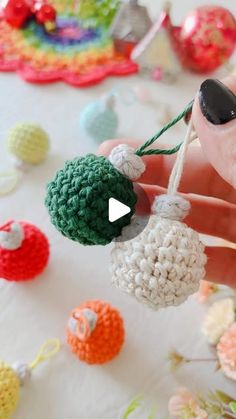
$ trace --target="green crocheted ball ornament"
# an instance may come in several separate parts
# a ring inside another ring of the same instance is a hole
[[[33,164],[39,164],[45,159],[49,149],[49,138],[47,133],[39,126],[35,124],[29,123],[19,123],[12,128],[8,136],[6,144],[8,151],[20,160],[26,163]]]
[[[133,189],[133,182],[126,177],[113,167],[109,160],[104,157],[91,154],[84,157],[80,157],[66,163],[64,168],[58,171],[54,179],[48,185],[45,203],[50,215],[52,222],[57,229],[65,236],[84,245],[105,245],[111,242],[115,238],[119,236],[123,227],[130,224],[131,218],[134,212],[137,199]],[[114,198],[131,208],[131,212],[114,222],[110,222],[108,218],[108,212],[109,198]]]

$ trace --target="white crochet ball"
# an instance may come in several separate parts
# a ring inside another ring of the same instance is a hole
[[[155,207],[164,210],[157,215],[151,215],[148,223],[145,229],[138,236],[131,240],[126,241],[122,241],[122,237],[119,238],[111,254],[112,261],[111,265],[112,275],[112,281],[117,287],[135,297],[138,301],[143,303],[155,310],[169,306],[176,306],[184,302],[189,296],[197,291],[199,287],[199,281],[204,278],[205,274],[204,266],[207,259],[204,253],[204,246],[200,241],[198,233],[193,230],[183,223],[175,219],[166,218],[166,208],[163,209],[163,197],[160,198],[161,205]],[[187,202],[180,197],[176,197],[174,204],[179,213],[177,218],[181,218],[179,215],[180,202]],[[123,229],[122,235],[125,239],[128,229],[132,228],[132,224]],[[183,204],[183,214],[186,214],[186,206]],[[170,206],[169,197],[167,197],[167,206]],[[171,211],[173,217],[173,207]]]
[[[113,149],[110,154],[109,159],[113,166],[120,172],[125,176],[132,180],[137,180],[146,169],[145,164],[140,156],[136,155],[135,149],[131,147],[126,144],[120,144]]]

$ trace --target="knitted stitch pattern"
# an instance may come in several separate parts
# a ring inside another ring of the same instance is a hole
[[[57,17],[57,31],[48,31],[33,19],[21,29],[15,30],[2,19],[0,19],[0,71],[14,71],[25,80],[35,83],[48,83],[58,81],[63,81],[77,87],[88,86],[97,83],[110,76],[123,76],[138,72],[137,64],[115,50],[112,40],[106,27],[98,22],[98,27],[94,27],[90,19],[77,19],[73,14],[68,15],[68,0],[56,0],[65,11]],[[95,4],[103,18],[107,18],[107,0],[97,2],[89,0],[88,2]],[[81,2],[82,8],[88,0]],[[114,4],[114,0],[110,0],[110,3]]]
[[[131,240],[116,243],[111,255],[112,261],[111,267],[114,284],[122,290],[134,296],[137,300],[146,304],[155,310],[164,307],[172,305],[179,305],[191,294],[197,291],[199,286],[199,281],[203,278],[205,273],[204,266],[206,262],[206,257],[204,253],[204,245],[200,242],[198,233],[188,227],[183,223],[178,221],[162,218],[156,215],[152,215],[147,226],[140,235]],[[122,238],[124,239],[132,225],[122,230]]]
[[[24,228],[24,239],[20,247],[14,250],[10,250],[0,246],[0,277],[10,281],[26,281],[32,279],[41,273],[45,268],[48,262],[49,254],[49,244],[45,235],[35,226],[26,222],[20,222],[19,224]],[[12,220],[5,225],[0,227],[0,231],[11,231]]]
[[[74,334],[68,325],[67,332],[67,340],[73,353],[77,355],[81,361],[85,361],[89,364],[102,364],[111,360],[119,353],[124,342],[125,334],[123,321],[118,310],[114,308],[107,303],[99,300],[91,300],[84,303],[72,311],[71,316],[72,319],[77,319],[76,315],[82,313],[83,309],[89,309],[96,314],[97,318],[95,327],[91,334],[84,337],[84,339],[80,338]]]
[[[116,170],[106,158],[101,156],[99,157],[91,154],[84,157],[80,157],[66,163],[64,169],[58,171],[54,180],[49,183],[47,195],[45,203],[51,217],[51,221],[60,232],[65,236],[84,245],[105,245],[109,243],[116,237],[120,235],[122,228],[130,223],[131,216],[134,212],[137,198],[133,190],[133,183]],[[108,210],[109,198],[115,198],[131,208],[131,212],[113,223],[109,222],[108,215]]]
[[[81,113],[80,122],[81,127],[89,136],[98,141],[103,141],[109,139],[114,138],[116,135],[118,124],[118,119],[117,114],[112,108],[106,107],[100,102],[90,103]]]
[[[23,124],[18,124],[11,130],[7,139],[7,148],[9,152],[19,159],[27,163],[32,164],[39,164],[45,159],[49,149],[49,139],[47,134],[40,126],[33,124],[25,123],[21,123]]]
[[[19,379],[13,369],[9,366],[1,361],[0,362],[0,419],[9,419],[15,410],[17,406],[19,398],[19,393],[20,383]]]

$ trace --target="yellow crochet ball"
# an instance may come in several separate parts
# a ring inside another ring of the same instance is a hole
[[[0,362],[0,419],[9,419],[15,410],[17,406],[19,398],[20,382],[19,378],[11,367],[1,361]]]
[[[46,132],[39,126],[35,124],[27,123],[21,123],[12,128],[7,139],[7,147],[8,151],[16,157],[24,162],[31,164],[39,164],[45,159],[49,149],[49,138]]]

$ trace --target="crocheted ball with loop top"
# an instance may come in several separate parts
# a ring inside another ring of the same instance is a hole
[[[18,222],[10,221],[0,227],[0,277],[10,281],[25,281],[30,280],[41,274],[47,265],[49,256],[49,244],[45,235],[35,226],[27,222]]]
[[[19,160],[29,164],[38,164],[42,162],[46,157],[49,149],[49,138],[47,133],[39,126],[35,124],[29,123],[20,123],[13,127],[10,132],[7,138],[6,145],[9,152]]]
[[[65,167],[57,172],[56,176],[48,185],[45,203],[50,215],[52,222],[55,226],[63,235],[84,245],[105,245],[111,242],[115,237],[119,236],[123,227],[129,224],[134,211],[137,198],[134,192],[132,181],[125,176],[105,157],[90,154],[84,157],[79,157],[71,161],[66,162]],[[109,222],[109,201],[110,197],[116,199],[129,207],[131,211],[126,215],[119,219],[113,222]]]
[[[28,383],[31,377],[31,370],[30,365],[20,362],[19,361],[10,366],[7,364],[0,360],[0,419],[9,419],[14,412],[18,404],[20,396],[20,387]]]
[[[32,373],[33,369],[37,367],[41,363],[55,355],[59,351],[60,347],[60,342],[56,339],[51,339],[44,343],[41,348],[37,356],[34,361],[29,364],[19,361],[16,362],[11,366],[0,360],[0,419],[10,419],[12,415],[15,411],[17,407],[20,397],[20,388],[27,384],[30,380]]]
[[[206,262],[206,257],[204,253],[204,246],[200,241],[198,233],[193,230],[181,221],[188,213],[190,208],[189,202],[179,196],[162,195],[156,198],[153,205],[153,215],[151,215],[147,226],[138,237],[127,241],[117,241],[111,255],[112,261],[111,265],[112,273],[112,280],[115,285],[123,291],[135,297],[138,301],[143,303],[155,310],[172,305],[177,306],[187,299],[187,297],[197,291],[199,287],[199,281],[205,276],[205,271],[204,266]],[[122,232],[122,236],[127,235],[127,229],[132,228],[132,225],[124,228]]]
[[[93,139],[98,141],[102,141],[113,138],[116,136],[118,125],[119,120],[116,112],[114,108],[115,103],[115,99],[114,95],[110,94],[97,101],[91,103],[86,106],[82,112],[80,116],[80,125],[83,130]]]
[[[89,300],[73,310],[70,315],[67,327],[67,340],[73,353],[77,355],[81,361],[84,361],[89,364],[102,364],[108,362],[118,355],[124,342],[125,334],[123,321],[118,310],[107,303],[99,300]]]
[[[17,406],[19,400],[20,386],[20,381],[14,370],[8,365],[0,360],[0,419],[9,419],[14,412]]]

